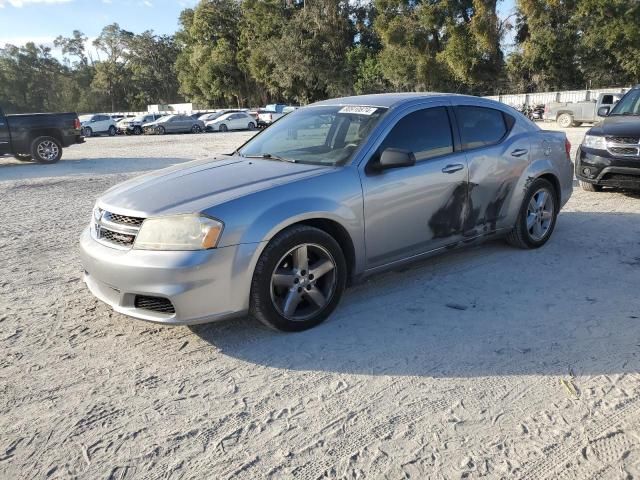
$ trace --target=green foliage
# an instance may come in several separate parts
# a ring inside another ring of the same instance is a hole
[[[93,44],[98,56],[93,59],[86,49],[87,36],[75,29],[69,37],[58,37],[53,44],[62,57],[54,55],[49,47],[29,43],[21,47],[7,45],[0,50],[0,100],[7,111],[41,111],[64,110],[84,112],[128,110],[144,110],[147,104],[193,100],[200,108],[219,106],[257,106],[275,102],[306,103],[335,96],[393,91],[448,91],[481,95],[499,93],[627,85],[640,80],[640,2],[636,0],[518,0],[515,18],[515,42],[505,59],[503,37],[511,27],[510,19],[498,19],[496,0],[202,0],[193,8],[182,11],[176,36],[156,35],[150,30],[137,35],[114,24],[106,26]]]

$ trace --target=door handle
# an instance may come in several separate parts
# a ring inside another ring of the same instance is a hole
[[[527,154],[529,150],[525,149],[517,149],[511,152],[511,154],[512,156],[517,157],[521,157]]]
[[[454,173],[463,169],[465,165],[461,164],[450,164],[441,169],[443,173],[445,173],[449,174]]]

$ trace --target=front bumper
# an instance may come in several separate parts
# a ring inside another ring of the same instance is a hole
[[[627,158],[610,157],[607,152],[589,149],[585,150],[580,146],[576,152],[575,171],[575,175],[580,181],[602,186],[625,188],[640,188],[640,159],[631,157]]]
[[[80,251],[84,272],[84,280],[90,290],[97,298],[111,306],[115,311],[139,319],[171,325],[191,325],[225,319],[245,314],[248,310],[249,292],[254,262],[259,244],[246,244],[202,251],[165,251],[121,250],[108,247],[94,240],[86,228],[80,238]],[[157,297],[170,300],[176,312],[168,313],[136,307],[136,296]]]

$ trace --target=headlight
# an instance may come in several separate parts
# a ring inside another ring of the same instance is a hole
[[[134,249],[153,250],[197,250],[215,248],[217,244],[224,225],[218,221],[202,215],[194,214],[190,215],[181,215],[153,218],[147,218],[143,223],[134,243]]]
[[[606,149],[606,144],[604,136],[585,135],[584,139],[582,143],[583,146],[589,148],[602,150]]]

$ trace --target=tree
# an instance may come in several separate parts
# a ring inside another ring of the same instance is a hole
[[[578,88],[584,85],[584,80],[577,55],[578,33],[572,21],[579,0],[519,0],[518,7],[516,44],[518,48],[514,55],[508,62],[510,78],[517,82],[520,78],[522,83],[527,85],[529,90],[536,90],[540,91]]]
[[[573,19],[573,24],[579,38],[577,53],[584,79],[592,85],[601,87],[637,83],[640,79],[640,17],[640,2],[633,0],[582,0],[578,3]]]
[[[94,89],[105,94],[109,97],[111,105],[111,111],[115,111],[118,105],[125,106],[122,100],[126,95],[127,89],[131,75],[128,68],[129,58],[127,51],[134,36],[131,32],[122,29],[115,23],[105,27],[93,43],[98,52],[104,55],[95,65],[95,75],[92,84]]]

